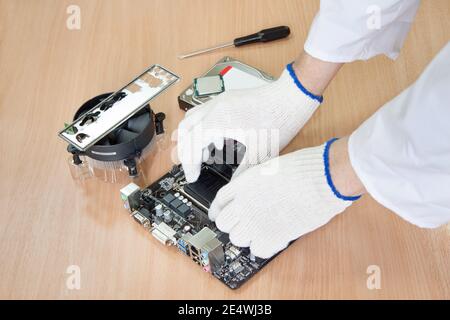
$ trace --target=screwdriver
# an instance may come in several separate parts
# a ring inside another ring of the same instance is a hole
[[[290,34],[290,28],[287,26],[279,26],[273,28],[265,29],[253,34],[242,37],[237,38],[230,42],[225,43],[209,48],[200,50],[190,53],[178,56],[179,59],[183,59],[202,54],[216,50],[224,48],[233,46],[238,47],[260,42],[264,43],[273,41],[288,37]]]

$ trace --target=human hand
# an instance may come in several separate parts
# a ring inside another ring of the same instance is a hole
[[[210,101],[187,112],[184,120],[178,126],[178,157],[181,162],[188,182],[196,181],[200,173],[201,163],[207,160],[209,155],[208,146],[213,143],[217,149],[222,149],[225,138],[236,140],[246,146],[246,152],[241,164],[235,173],[235,177],[246,168],[263,162],[278,155],[280,150],[286,146],[304,125],[322,101],[322,97],[314,95],[306,90],[296,78],[292,65],[289,65],[278,80],[259,88],[226,92],[216,97]]]
[[[231,242],[240,247],[250,247],[251,252],[256,256],[263,258],[268,258],[287,247],[289,243],[299,237],[316,229],[330,221],[334,216],[342,212],[360,196],[343,196],[338,190],[347,194],[358,194],[363,192],[364,188],[359,180],[352,170],[348,157],[346,139],[337,142],[332,151],[332,157],[329,157],[330,147],[334,140],[318,147],[303,149],[269,161],[247,170],[219,191],[209,210],[209,216],[221,231],[229,233]],[[263,170],[270,170],[277,168],[276,174],[263,174]]]

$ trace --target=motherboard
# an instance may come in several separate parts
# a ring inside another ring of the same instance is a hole
[[[134,184],[130,184],[121,190],[121,196],[126,208],[130,211],[132,218],[144,228],[163,245],[176,247],[181,254],[190,259],[206,272],[211,274],[232,289],[238,288],[268,263],[272,259],[261,259],[251,254],[249,248],[236,247],[231,243],[227,234],[220,231],[208,217],[208,209],[220,188],[228,183],[238,165],[240,155],[244,153],[243,146],[233,141],[228,141],[224,149],[219,151],[211,149],[211,159],[202,165],[201,174],[198,180],[193,183],[187,183],[181,166],[177,165],[169,172],[154,183],[143,189]]]

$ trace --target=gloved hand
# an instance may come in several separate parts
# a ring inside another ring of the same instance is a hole
[[[219,191],[209,210],[209,218],[214,221],[220,230],[229,234],[232,243],[240,247],[250,247],[251,252],[256,256],[263,258],[268,258],[287,247],[289,243],[299,237],[316,229],[330,221],[333,217],[343,211],[360,197],[346,197],[341,195],[334,186],[329,170],[328,159],[329,147],[335,140],[331,140],[327,143],[317,147],[303,149],[271,160],[247,170]],[[267,167],[278,168],[278,173],[270,175],[262,174]]]
[[[245,145],[246,152],[240,166],[235,174],[236,176],[249,166],[261,163],[271,158],[279,155],[279,151],[285,147],[305,124],[322,101],[322,97],[314,95],[306,90],[298,80],[291,64],[286,69],[278,80],[259,88],[226,92],[216,97],[210,101],[187,112],[185,119],[180,122],[178,129],[178,157],[181,162],[188,182],[196,181],[200,173],[200,167],[202,162],[206,161],[209,154],[207,150],[208,146],[213,143],[217,149],[222,149],[225,138],[233,139]]]

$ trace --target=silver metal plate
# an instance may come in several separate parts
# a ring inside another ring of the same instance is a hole
[[[136,113],[148,104],[148,102],[160,94],[180,79],[177,75],[162,66],[155,64],[150,67],[124,87],[111,95],[103,101],[84,114],[71,124],[59,132],[60,137],[80,150],[84,151],[88,149],[104,137],[117,128]],[[125,95],[122,99],[116,100],[120,94]],[[109,109],[104,107],[110,105]]]

